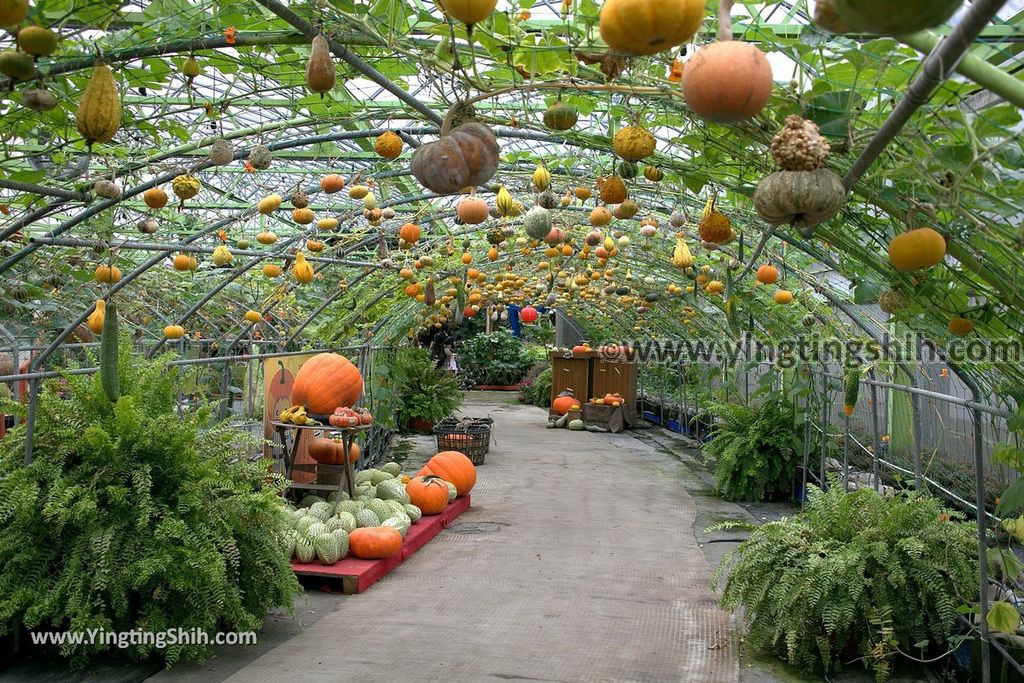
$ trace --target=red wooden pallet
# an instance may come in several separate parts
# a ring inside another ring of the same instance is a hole
[[[441,514],[423,517],[410,526],[399,554],[390,558],[377,560],[365,560],[349,557],[331,566],[327,566],[317,563],[306,563],[292,562],[293,571],[301,578],[306,577],[305,583],[326,592],[339,592],[350,595],[363,592],[417,551],[461,514],[470,507],[471,495],[455,499]]]

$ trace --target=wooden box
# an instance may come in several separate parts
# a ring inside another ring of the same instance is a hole
[[[573,390],[576,399],[582,406],[591,396],[591,363],[596,354],[592,353],[573,355],[567,358],[564,353],[552,352],[550,356],[552,367],[552,402],[563,391],[568,388]]]
[[[596,357],[593,361],[591,395],[586,398],[601,397],[607,394],[617,394],[623,397],[624,402],[631,412],[637,412],[637,368],[636,363],[612,361]]]
[[[587,428],[594,427],[599,430],[614,433],[622,432],[625,427],[625,422],[623,408],[619,406],[601,405],[588,403],[583,406],[584,423]]]

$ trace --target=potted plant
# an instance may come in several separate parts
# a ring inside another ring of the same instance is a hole
[[[392,388],[396,397],[398,426],[418,432],[430,433],[435,423],[453,413],[462,405],[463,397],[456,379],[443,370],[437,368],[425,349],[405,349],[396,354],[391,370],[392,378]]]

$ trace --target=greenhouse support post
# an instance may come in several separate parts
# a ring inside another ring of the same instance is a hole
[[[826,460],[829,420],[829,379],[827,373],[823,372],[821,376],[822,388],[822,395],[820,404],[821,412],[821,431],[820,452],[819,475],[819,481],[823,488],[826,484]]]
[[[849,456],[850,428],[850,417],[844,414],[843,439],[843,486],[844,490],[849,490],[849,466],[848,462]]]
[[[871,398],[870,397],[872,438],[872,462],[874,487],[877,493],[880,489],[880,480],[879,461],[881,444],[878,421],[879,417],[878,402],[878,394],[877,387],[873,382],[870,386]],[[873,369],[870,373],[871,378],[874,379],[874,372]]]
[[[982,681],[991,681],[988,625],[987,621],[988,607],[988,588],[986,531],[984,465],[984,459],[982,427],[982,412],[975,407],[972,411],[975,469],[976,467],[976,515],[979,550],[979,626],[981,634],[981,655]]]

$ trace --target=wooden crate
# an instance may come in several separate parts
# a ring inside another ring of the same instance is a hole
[[[637,411],[637,382],[636,363],[618,362],[597,357],[593,359],[591,395],[587,398],[602,397],[608,393],[622,395],[625,404],[632,413]]]
[[[576,354],[566,359],[563,353],[552,352],[550,356],[552,367],[552,402],[563,391],[568,388],[572,389],[578,402],[583,404],[591,397],[591,367],[592,361],[596,354],[592,353],[584,354]]]

